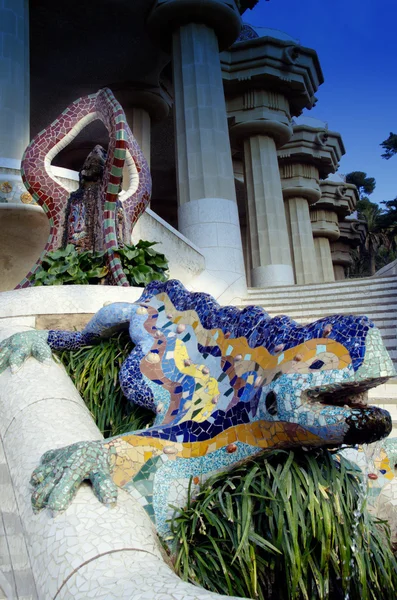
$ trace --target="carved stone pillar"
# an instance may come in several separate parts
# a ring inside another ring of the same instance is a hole
[[[335,281],[335,275],[331,251],[331,244],[335,244],[340,236],[339,221],[343,219],[354,210],[357,199],[357,191],[355,186],[346,183],[336,176],[332,179],[330,178],[321,182],[321,198],[311,211],[311,215],[312,226],[319,268],[320,282]],[[341,272],[337,270],[339,277]]]
[[[336,242],[331,243],[331,253],[335,277],[336,280],[344,280],[346,277],[346,271],[353,263],[351,251],[356,248],[364,241],[366,230],[364,223],[356,219],[345,219],[342,217],[339,222],[340,236]],[[346,184],[346,197],[351,196],[349,212],[355,209],[358,198],[358,192],[354,185]]]
[[[252,261],[251,286],[258,287],[294,284],[294,279],[290,246],[277,155],[277,149],[287,143],[292,134],[291,116],[299,115],[304,107],[310,108],[315,102],[314,93],[323,80],[317,57],[312,50],[298,46],[296,42],[267,36],[262,38],[241,39],[221,55],[224,84],[230,128],[230,134],[233,151],[243,152],[245,173],[246,199],[246,209]]]
[[[152,123],[165,119],[168,115],[172,100],[164,89],[139,83],[131,86],[113,90],[117,99],[123,107],[129,126],[137,141],[150,167],[151,149],[151,131]],[[129,183],[123,182],[123,187]]]
[[[265,287],[269,285],[285,285],[294,283],[293,273],[285,213],[283,206],[283,199],[277,159],[276,144],[272,137],[264,135],[255,135],[244,139],[244,156],[247,203],[248,225],[251,244],[251,258],[252,262],[251,281],[253,287]]]
[[[206,284],[212,294],[219,298],[227,291],[227,297],[245,296],[246,285],[242,245],[234,182],[233,170],[219,55],[219,45],[230,45],[238,35],[241,23],[236,5],[231,0],[210,0],[204,3],[199,0],[157,0],[148,18],[148,26],[163,39],[167,35],[172,36],[173,77],[174,81],[174,114],[176,139],[179,230],[201,249],[205,257],[207,271],[211,276]],[[224,295],[221,301],[228,301]]]
[[[318,180],[318,171],[313,165],[297,164],[285,164],[280,167],[280,172],[285,203],[285,210],[289,235],[296,282],[298,285],[312,283],[318,280],[316,256],[309,211],[309,204],[315,203],[321,196]]]
[[[307,284],[319,281],[317,259],[310,218],[309,207],[314,205],[321,197],[319,181],[337,169],[341,156],[345,153],[340,134],[327,131],[321,121],[310,119],[311,125],[300,123],[303,119],[294,125],[293,136],[278,152],[283,193],[295,275],[297,284]]]
[[[331,211],[314,208],[310,213],[312,228],[317,259],[319,282],[331,282],[335,280],[330,245],[330,241],[336,241],[340,235],[337,215]]]

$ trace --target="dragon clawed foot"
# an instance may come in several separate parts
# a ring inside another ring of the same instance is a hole
[[[117,500],[117,488],[111,477],[111,452],[103,441],[91,441],[87,442],[81,442],[59,449],[49,451],[42,456],[41,463],[34,471],[31,478],[31,484],[35,489],[32,495],[32,506],[35,513],[46,507],[56,511],[66,510],[72,501],[81,483],[85,480],[90,480],[95,494],[101,503],[112,506]]]

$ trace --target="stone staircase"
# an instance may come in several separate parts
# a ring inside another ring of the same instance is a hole
[[[241,306],[254,305],[262,306],[272,317],[282,314],[286,314],[300,323],[307,323],[331,314],[342,314],[367,315],[379,327],[386,346],[397,369],[397,275],[395,276],[347,280],[331,283],[276,287],[266,289],[254,288],[248,290],[248,296],[243,302]],[[397,378],[388,384],[370,392],[371,403],[382,404],[397,404]],[[397,412],[393,419],[397,418]]]

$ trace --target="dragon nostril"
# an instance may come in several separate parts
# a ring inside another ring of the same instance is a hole
[[[276,415],[278,411],[277,402],[277,398],[276,394],[272,391],[270,391],[267,395],[265,401],[266,408],[270,415],[274,416]]]
[[[321,369],[321,367],[325,364],[324,361],[320,360],[315,360],[309,367],[309,369],[316,370]]]

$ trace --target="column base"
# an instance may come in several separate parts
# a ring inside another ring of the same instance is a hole
[[[296,280],[297,285],[301,285],[315,283],[318,281],[316,254],[310,219],[309,206],[307,199],[304,197],[289,197],[285,203],[286,214],[289,222],[290,243],[291,247]]]
[[[240,299],[246,297],[246,280],[237,205],[234,201],[221,198],[204,198],[197,200],[193,200],[180,206],[178,211],[179,231],[199,248],[204,256],[206,268],[193,282],[191,287],[195,290],[209,293],[222,303],[238,303]]]
[[[295,285],[293,270],[292,265],[278,264],[276,265],[269,265],[257,267],[251,270],[251,279],[252,287],[256,287],[260,288],[265,287],[280,286]]]
[[[319,278],[319,282],[331,282],[335,281],[335,277],[331,254],[330,243],[329,239],[325,237],[315,237],[314,241],[316,252]]]
[[[335,280],[338,281],[345,280],[346,278],[344,266],[340,264],[335,264],[333,265]]]

